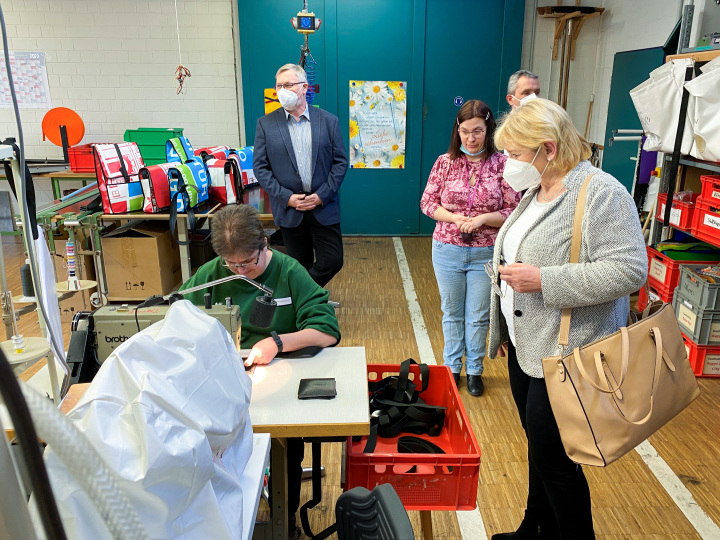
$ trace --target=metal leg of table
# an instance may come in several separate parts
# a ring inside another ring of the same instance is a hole
[[[271,470],[270,468],[272,490],[271,497],[271,538],[274,540],[285,540],[287,537],[288,523],[287,506],[287,482],[286,439],[282,438],[271,438]]]
[[[177,225],[178,239],[180,243],[179,247],[182,279],[183,283],[190,279],[192,275],[189,244],[183,245],[183,243],[188,241],[187,219],[184,217],[178,216],[177,221]]]

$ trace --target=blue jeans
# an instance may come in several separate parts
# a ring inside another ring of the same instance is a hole
[[[432,240],[432,259],[441,299],[441,308],[443,313],[442,324],[444,339],[443,361],[445,365],[450,367],[452,372],[459,374],[462,369],[462,358],[464,353],[466,358],[466,374],[471,375],[481,375],[483,371],[483,362],[486,352],[486,341],[489,322],[489,313],[491,293],[491,282],[484,270],[483,265],[492,259],[494,247],[463,247]]]

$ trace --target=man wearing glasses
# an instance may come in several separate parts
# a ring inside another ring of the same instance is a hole
[[[305,71],[296,64],[286,64],[276,72],[276,90],[282,107],[258,120],[254,144],[254,172],[260,184],[270,197],[274,221],[280,229],[288,254],[300,262],[317,284],[324,287],[343,266],[343,251],[338,193],[347,169],[347,157],[337,117],[316,107],[309,107],[306,101],[307,79]]]

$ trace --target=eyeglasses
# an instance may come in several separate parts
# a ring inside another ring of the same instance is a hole
[[[476,129],[472,131],[468,131],[464,129],[460,128],[458,132],[461,136],[466,137],[472,135],[476,138],[480,137],[481,136],[486,133],[486,129],[480,128]]]
[[[491,279],[491,284],[493,292],[503,298],[505,297],[505,291],[504,292],[501,287],[502,283],[498,272],[497,280],[495,280],[495,274],[493,266],[492,261],[488,261],[488,262],[484,264],[484,269],[486,273]],[[506,264],[506,262],[501,255],[498,267]],[[505,289],[506,291],[507,285],[505,282]]]
[[[276,84],[275,89],[277,90],[281,90],[279,89],[283,88],[287,90],[291,90],[294,86],[299,84],[301,85],[306,83],[304,81],[300,81],[300,82]]]
[[[231,261],[224,260],[222,266],[232,271],[245,270],[253,268],[257,266],[259,262],[259,258],[262,251],[262,249],[260,249],[254,262],[239,263],[235,263]]]

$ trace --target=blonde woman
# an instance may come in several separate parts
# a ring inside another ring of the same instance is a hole
[[[509,152],[504,172],[504,180],[518,191],[527,190],[517,208],[500,229],[495,246],[492,272],[494,285],[490,311],[489,357],[494,358],[500,348],[507,351],[511,390],[528,440],[529,492],[524,519],[516,532],[492,535],[492,540],[559,539],[585,540],[595,538],[588,485],[581,468],[566,456],[549,401],[541,364],[541,358],[559,354],[558,337],[562,308],[572,308],[569,349],[578,347],[613,333],[626,324],[629,310],[629,294],[644,285],[647,273],[647,257],[636,208],[630,194],[616,179],[589,164],[590,146],[577,131],[567,113],[555,103],[544,99],[534,99],[511,111],[496,132],[496,146]],[[569,256],[575,207],[580,187],[591,174],[583,221],[579,264],[569,264]]]

